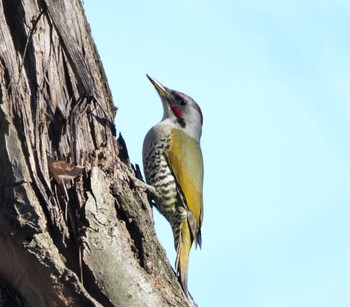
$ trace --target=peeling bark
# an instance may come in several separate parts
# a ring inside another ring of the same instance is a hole
[[[0,169],[2,173],[0,179],[0,306],[193,306],[193,301],[186,298],[180,286],[155,233],[151,206],[144,190],[139,188],[137,174],[127,158],[125,142],[120,138],[117,142],[114,121],[116,112],[105,74],[90,32],[80,0],[0,0]]]

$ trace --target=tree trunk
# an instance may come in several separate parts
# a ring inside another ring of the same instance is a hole
[[[194,305],[193,301],[186,298],[155,234],[151,207],[132,166],[128,159],[125,143],[120,136],[117,141],[114,120],[116,112],[105,74],[79,0],[0,0],[0,172],[0,306],[183,306]]]

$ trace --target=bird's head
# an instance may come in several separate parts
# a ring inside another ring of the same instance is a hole
[[[201,134],[203,122],[203,116],[201,110],[199,106],[192,98],[181,92],[169,89],[156,80],[151,77],[147,74],[148,78],[154,86],[158,93],[161,99],[163,106],[164,113],[163,116],[163,120],[170,120],[177,128],[182,130],[190,136],[199,141]]]

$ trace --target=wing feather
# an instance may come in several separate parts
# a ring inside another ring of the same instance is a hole
[[[171,134],[172,140],[170,148],[166,152],[167,159],[172,172],[173,173],[178,184],[185,199],[185,204],[190,212],[188,219],[192,233],[196,242],[200,243],[200,231],[203,215],[203,199],[202,195],[203,183],[203,160],[200,145],[196,140],[188,136],[182,130],[173,129]]]

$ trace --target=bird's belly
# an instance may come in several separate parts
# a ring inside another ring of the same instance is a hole
[[[169,167],[163,151],[165,149],[160,146],[155,145],[150,148],[146,154],[144,158],[144,165],[145,175],[147,183],[151,185],[155,188],[157,193],[159,197],[155,204],[156,208],[162,213],[170,223],[172,219],[176,210],[176,205],[178,198],[177,191],[177,187],[175,179]]]

